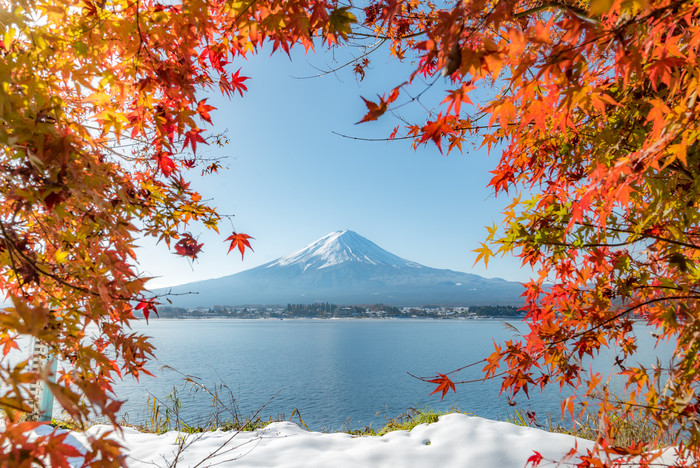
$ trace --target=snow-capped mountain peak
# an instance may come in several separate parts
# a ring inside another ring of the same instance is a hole
[[[268,267],[298,265],[305,271],[309,269],[322,269],[348,262],[402,267],[422,268],[422,265],[404,259],[388,252],[362,236],[350,230],[343,230],[331,233],[300,250],[292,253],[265,266]]]
[[[476,275],[444,269],[430,268],[394,255],[354,232],[347,230],[331,233],[300,250],[258,267],[220,278],[191,283],[168,289],[168,293],[176,294],[173,305],[187,307],[222,305],[265,304],[291,304],[321,302],[331,302],[337,304],[372,304],[405,305],[434,304],[522,304],[522,285],[498,279],[487,279]],[[197,290],[198,295],[183,294]]]

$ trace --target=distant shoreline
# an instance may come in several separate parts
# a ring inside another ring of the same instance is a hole
[[[319,303],[306,304],[231,306],[221,306],[188,308],[165,306],[157,308],[157,317],[177,319],[255,319],[288,320],[306,319],[329,320],[347,319],[354,320],[389,319],[403,320],[407,319],[438,320],[471,320],[483,318],[521,318],[525,315],[518,307],[510,305],[474,305],[462,306],[428,305],[399,307],[385,304],[363,304],[343,305],[317,302]],[[156,314],[150,316],[156,319]]]
[[[403,318],[399,317],[362,317],[358,318],[348,317],[287,317],[283,318],[261,317],[254,317],[246,318],[223,316],[212,316],[174,317],[170,316],[166,317],[162,317],[151,315],[148,321],[157,320],[186,320],[203,321],[210,320],[243,321],[251,321],[255,320],[264,321],[468,321],[518,319],[523,319],[525,315],[503,316],[485,316],[463,317],[407,317]],[[146,320],[140,317],[136,320]]]

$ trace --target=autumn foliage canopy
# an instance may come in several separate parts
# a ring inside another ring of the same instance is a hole
[[[158,301],[144,293],[145,280],[134,268],[134,241],[142,236],[155,236],[180,255],[194,259],[203,247],[188,229],[195,222],[216,230],[221,216],[189,187],[188,174],[216,171],[218,164],[201,158],[201,147],[223,141],[206,130],[213,110],[201,92],[218,91],[232,98],[244,95],[247,79],[235,59],[258,51],[265,42],[273,50],[287,52],[293,47],[334,46],[346,40],[387,46],[396,58],[413,62],[416,70],[377,99],[364,99],[368,111],[361,123],[388,117],[394,107],[424,99],[420,88],[446,82],[450,90],[435,103],[423,103],[428,112],[425,120],[399,125],[390,137],[412,139],[415,145],[434,144],[444,152],[462,151],[464,141],[477,141],[500,156],[490,184],[495,193],[514,196],[501,225],[488,228],[487,241],[477,252],[486,263],[492,255],[516,254],[539,275],[525,287],[528,334],[497,349],[484,363],[487,378],[503,378],[503,390],[514,395],[551,384],[576,390],[583,400],[565,399],[562,409],[574,416],[591,402],[600,415],[599,451],[580,458],[581,466],[600,466],[605,456],[655,455],[644,447],[613,447],[615,425],[608,415],[649,418],[664,432],[676,435],[682,455],[700,456],[700,312],[700,149],[699,88],[700,11],[693,1],[645,0],[465,0],[441,6],[419,0],[381,0],[350,8],[331,0],[187,0],[161,3],[153,0],[64,1],[0,0],[0,288],[14,304],[0,313],[2,351],[0,408],[8,415],[0,463],[23,467],[49,456],[56,467],[74,454],[58,434],[31,441],[26,436],[34,423],[20,421],[20,414],[29,410],[26,389],[30,383],[47,379],[47,370],[7,364],[19,335],[30,335],[50,345],[52,355],[70,364],[49,389],[73,418],[83,422],[95,414],[113,418],[121,403],[109,392],[115,377],[141,374],[153,347],[127,328],[136,308],[148,316]],[[647,369],[635,364],[636,320],[651,327],[659,339],[674,342],[674,360]],[[591,373],[582,361],[610,345],[618,349],[616,371],[622,379],[624,399],[617,398],[602,375]],[[119,447],[105,438],[93,440],[85,464],[121,464]],[[454,389],[455,375],[447,372],[430,379],[443,393]],[[228,238],[229,250],[250,248],[249,236],[234,232]],[[372,56],[368,54],[352,65],[362,80]]]
[[[601,458],[640,455],[653,464],[652,446],[613,447],[619,418],[644,418],[675,439],[682,459],[691,465],[700,458],[700,143],[700,108],[697,104],[700,87],[700,5],[691,1],[647,0],[536,1],[528,0],[466,0],[442,10],[426,2],[384,0],[365,8],[365,25],[389,43],[395,56],[415,57],[419,64],[412,76],[375,102],[368,102],[367,122],[420,95],[415,89],[442,73],[452,83],[442,102],[422,103],[431,110],[426,121],[398,128],[393,137],[410,137],[416,146],[433,142],[444,152],[461,151],[464,141],[476,139],[500,158],[490,183],[494,193],[513,197],[500,226],[488,227],[487,242],[476,251],[485,263],[495,254],[515,254],[539,275],[525,286],[527,334],[500,347],[484,362],[486,378],[502,378],[504,390],[512,396],[553,384],[576,393],[562,402],[562,411],[574,417],[586,409],[599,413],[599,453],[580,458],[581,466],[601,466]],[[649,328],[659,340],[675,344],[672,361],[645,368],[636,363],[637,333],[649,333]],[[584,360],[609,346],[616,351],[617,388],[604,376],[590,371]],[[439,374],[431,380],[444,395],[457,380],[454,374]]]
[[[121,403],[110,390],[115,378],[142,375],[153,348],[145,338],[129,330],[136,309],[148,317],[159,302],[144,291],[145,279],[135,266],[135,240],[151,235],[180,255],[194,260],[203,247],[187,227],[195,224],[216,230],[222,217],[190,187],[189,175],[217,171],[219,163],[200,157],[203,145],[224,143],[221,136],[207,132],[213,108],[202,95],[216,91],[232,98],[245,92],[247,78],[237,65],[242,57],[256,52],[264,43],[287,53],[294,44],[309,49],[317,45],[337,44],[349,30],[352,15],[331,0],[295,0],[255,2],[188,0],[180,2],[145,0],[0,0],[0,289],[12,305],[0,311],[0,382],[0,407],[6,416],[5,428],[0,434],[0,465],[17,467],[48,463],[52,466],[66,466],[66,458],[78,453],[55,433],[32,440],[27,439],[36,422],[22,422],[19,416],[30,411],[29,384],[43,380],[63,408],[80,424],[96,416],[113,421]],[[48,344],[50,356],[68,364],[59,370],[56,383],[49,382],[47,368],[33,369],[11,357],[21,334]],[[104,437],[93,439],[84,457],[86,465],[106,466],[124,463],[118,446]],[[243,254],[250,245],[248,235],[233,232],[227,240]]]

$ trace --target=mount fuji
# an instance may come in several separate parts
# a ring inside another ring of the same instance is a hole
[[[233,275],[156,290],[157,294],[171,292],[177,294],[195,291],[199,294],[172,296],[173,305],[184,307],[223,305],[272,304],[331,302],[341,304],[358,304],[419,305],[430,304],[453,305],[520,305],[524,302],[520,296],[524,290],[521,284],[496,278],[490,279],[476,275],[451,270],[430,268],[394,255],[353,231],[345,230],[331,233],[300,250],[266,264]]]

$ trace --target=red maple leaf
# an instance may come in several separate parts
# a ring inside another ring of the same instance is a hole
[[[156,156],[158,167],[165,177],[169,177],[176,169],[176,165],[174,161],[170,158],[168,153],[164,152],[159,152]]]
[[[184,233],[179,241],[175,244],[174,248],[177,255],[186,256],[196,260],[198,254],[201,250],[203,246],[203,243],[199,243],[188,233]]]
[[[435,379],[427,380],[427,382],[434,383],[438,385],[436,389],[431,393],[431,395],[438,392],[442,391],[441,402],[445,396],[450,389],[456,393],[455,385],[446,375],[438,373],[439,377]]]
[[[202,54],[203,56],[205,52],[208,56],[210,62],[214,69],[220,72],[224,72],[224,66],[229,63],[225,54],[222,50],[215,50],[210,47],[206,47]]]
[[[543,456],[538,452],[533,450],[534,454],[533,455],[529,457],[526,463],[526,466],[531,465],[533,468],[538,466],[541,462],[543,460]]]
[[[198,142],[201,143],[207,144],[206,140],[200,135],[203,131],[203,130],[195,128],[185,133],[185,138],[183,146],[183,149],[187,147],[189,143],[190,144],[194,153],[196,154],[196,147]]]
[[[695,403],[697,404],[688,404],[681,412],[681,414],[685,416],[689,416],[697,414],[700,412],[700,403]]]
[[[135,308],[137,310],[141,310],[148,324],[148,319],[151,312],[154,312],[158,316],[156,305],[158,303],[154,301],[140,301]]]
[[[241,253],[243,260],[244,253],[247,246],[251,251],[253,250],[248,240],[249,239],[253,239],[252,237],[246,234],[239,233],[233,232],[232,235],[227,238],[226,241],[231,241],[228,253],[236,247],[237,247]]]
[[[238,91],[241,96],[243,95],[243,91],[247,91],[247,87],[243,83],[250,78],[248,77],[238,75],[240,74],[240,68],[236,73],[232,75],[230,79],[228,79],[224,76],[221,77],[219,82],[221,90],[228,96]]]

